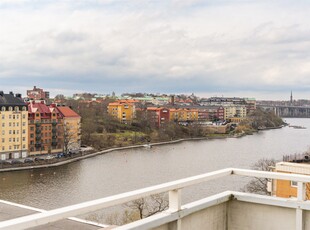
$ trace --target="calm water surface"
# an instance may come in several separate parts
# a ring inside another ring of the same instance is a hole
[[[0,173],[0,199],[7,200],[44,209],[51,209],[86,201],[153,185],[228,167],[250,168],[253,163],[262,158],[274,158],[281,161],[283,154],[302,153],[310,147],[310,119],[286,119],[290,124],[306,126],[308,129],[295,129],[287,127],[280,129],[264,131],[246,137],[214,140],[192,141],[177,144],[155,147],[151,149],[139,149],[114,152],[56,168],[4,173]],[[207,183],[184,190],[184,202],[229,189],[230,190],[238,190],[246,184],[247,179],[235,176]]]

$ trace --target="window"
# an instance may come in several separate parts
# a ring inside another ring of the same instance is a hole
[[[5,149],[5,147],[3,145],[2,148],[3,152]]]
[[[22,118],[25,119],[26,117],[25,113],[24,115],[23,113]]]
[[[14,110],[13,109],[10,105],[9,110],[10,111]]]
[[[5,138],[2,138],[2,143],[6,142],[5,141]]]
[[[2,127],[5,127],[5,123],[2,123]]]
[[[2,130],[2,135],[5,135],[5,130]]]
[[[25,126],[26,124],[26,122],[24,122],[23,121],[22,126]]]
[[[13,115],[13,119],[15,119],[15,115]]]
[[[9,130],[9,134],[12,134],[12,130]]]
[[[9,142],[13,141],[12,140],[12,138],[9,138]]]
[[[17,113],[19,111],[19,107],[16,106],[14,109]]]
[[[26,130],[24,128],[22,132],[23,132],[24,135],[26,132]]]
[[[23,106],[22,109],[22,111],[26,111],[27,110],[25,106]],[[24,115],[23,114],[23,116],[24,116]]]
[[[291,187],[297,187],[298,185],[297,181],[291,181]]]
[[[12,119],[12,115],[9,115],[9,119]]]
[[[5,115],[3,113],[2,118],[3,119],[5,119]]]
[[[26,147],[25,143],[24,145],[23,143],[22,148],[25,149]]]
[[[23,143],[26,139],[25,137],[22,137],[22,138]]]
[[[1,111],[6,111],[6,108],[3,106],[1,109]]]
[[[12,124],[10,123],[12,122],[9,122],[9,126],[10,128]]]

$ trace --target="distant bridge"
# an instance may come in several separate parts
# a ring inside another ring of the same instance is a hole
[[[272,111],[277,115],[281,117],[285,117],[306,118],[310,118],[310,107],[304,106],[292,106],[270,105],[258,105],[258,107],[268,111]]]

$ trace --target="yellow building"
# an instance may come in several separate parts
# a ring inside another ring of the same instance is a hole
[[[81,118],[78,114],[68,107],[66,106],[59,106],[61,107],[56,107],[59,112],[63,117],[63,136],[64,152],[67,153],[71,151],[76,151],[80,148],[81,142]]]
[[[297,196],[297,182],[295,181],[281,180],[275,180],[273,181],[272,190],[272,195],[279,197],[288,198],[292,198],[290,197],[296,198]],[[280,162],[276,164],[274,171],[277,172],[299,174],[306,175],[310,176],[310,164],[306,163],[296,163],[284,162]],[[306,185],[306,199],[310,201],[310,185],[308,182]]]
[[[246,106],[234,106],[228,105],[230,106],[224,106],[224,120],[227,120],[234,117],[246,117],[247,113],[247,111]]]
[[[188,121],[197,121],[198,119],[198,109],[181,108],[175,109],[174,108],[169,110],[170,112],[170,120],[173,121],[183,122]]]
[[[15,95],[11,92],[8,94],[4,94],[3,91],[0,91],[0,159],[3,160],[9,159],[24,158],[28,156],[28,116],[27,105],[22,99],[20,94]]]
[[[108,108],[108,113],[113,117],[119,120],[120,122],[125,123],[131,123],[132,121],[135,117],[135,108],[134,101],[132,100],[120,100],[115,102],[109,103]]]

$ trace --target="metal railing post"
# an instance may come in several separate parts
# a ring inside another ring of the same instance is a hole
[[[300,204],[299,204],[296,210],[296,230],[304,230],[304,225],[303,210],[301,208]],[[303,201],[305,201],[306,197],[306,186],[304,182],[297,182],[298,186],[297,187],[297,202],[299,203]]]

